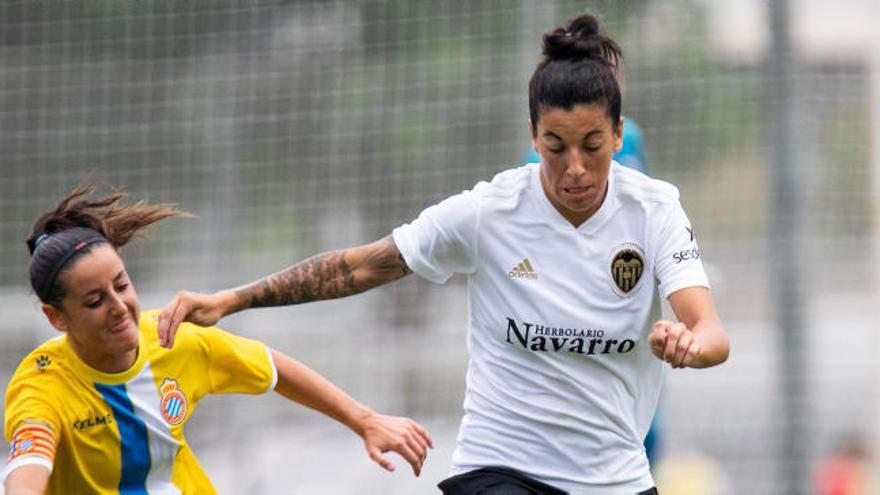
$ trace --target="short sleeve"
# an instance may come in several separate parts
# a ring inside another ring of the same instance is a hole
[[[665,299],[675,291],[685,288],[697,286],[709,287],[709,283],[702,264],[702,252],[699,247],[691,224],[679,202],[677,202],[668,210],[665,220],[657,236],[654,264],[655,276],[658,281],[658,289]]]
[[[27,465],[42,465],[51,472],[53,468],[56,448],[60,437],[61,422],[57,413],[45,399],[45,393],[41,393],[39,389],[26,382],[30,380],[14,378],[7,390],[4,431],[6,440],[11,444],[7,464],[0,476],[0,485],[4,482],[7,476],[17,468]]]
[[[261,394],[273,390],[277,381],[277,372],[267,346],[261,342],[234,335],[214,327],[198,328],[200,335],[207,345],[206,365],[210,383],[210,393],[223,394],[228,393]]]
[[[395,242],[408,266],[416,273],[434,283],[444,283],[455,273],[474,273],[477,255],[477,239],[480,217],[479,202],[472,191],[465,191],[426,209],[412,222],[396,228],[392,233]]]

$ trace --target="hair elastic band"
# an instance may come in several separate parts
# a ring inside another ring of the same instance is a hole
[[[76,227],[56,233],[60,244],[59,249],[41,251],[40,258],[49,257],[48,275],[40,277],[36,282],[32,281],[32,286],[42,301],[46,300],[60,273],[71,260],[88,246],[99,243],[109,242],[102,234],[90,228],[84,227]]]
[[[37,237],[34,242],[34,250],[36,250],[39,246],[49,235],[47,233],[43,233],[38,236]]]

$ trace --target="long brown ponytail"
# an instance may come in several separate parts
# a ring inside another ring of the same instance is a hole
[[[135,238],[142,236],[147,228],[153,224],[169,217],[192,216],[170,204],[149,204],[142,201],[129,204],[120,203],[127,195],[118,191],[99,199],[87,199],[99,188],[94,182],[78,186],[69,193],[52,209],[42,214],[35,223],[31,235],[27,238],[26,243],[31,254],[30,279],[32,288],[43,303],[59,305],[65,291],[57,282],[59,276],[74,259],[90,250],[92,246],[105,242],[118,249]]]

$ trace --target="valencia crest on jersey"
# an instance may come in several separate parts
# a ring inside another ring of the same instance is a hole
[[[176,425],[181,423],[186,416],[187,408],[187,400],[185,395],[178,387],[177,381],[169,378],[165,378],[160,388],[162,396],[161,401],[161,413],[165,421],[171,425]]]
[[[617,246],[611,253],[610,267],[610,274],[612,282],[612,288],[618,296],[627,297],[636,293],[644,271],[645,270],[644,251],[640,246],[632,242],[628,242]]]

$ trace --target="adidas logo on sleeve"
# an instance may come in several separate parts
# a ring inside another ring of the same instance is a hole
[[[538,280],[538,275],[533,268],[528,258],[525,258],[507,274],[509,277],[514,279],[521,278],[519,279]]]

